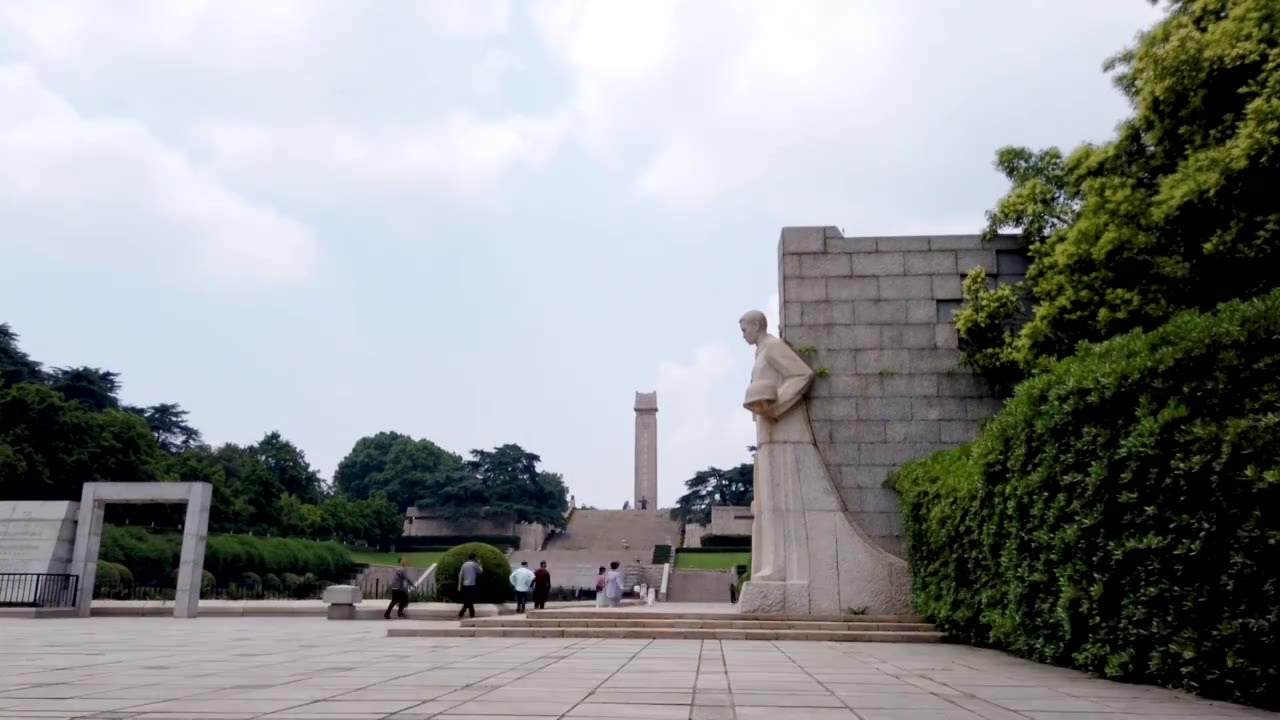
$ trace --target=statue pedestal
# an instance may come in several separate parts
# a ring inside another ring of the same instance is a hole
[[[810,614],[809,587],[807,582],[764,582],[749,581],[744,584],[738,603],[739,612],[757,614]]]
[[[756,463],[758,507],[753,535],[753,566],[759,569],[758,558],[782,577],[751,579],[744,585],[738,607],[743,613],[783,613],[791,615],[838,615],[854,613],[907,614],[911,612],[911,578],[906,562],[879,547],[848,515],[815,445],[807,442],[780,442],[773,440],[759,447]],[[808,421],[801,410],[793,422]]]

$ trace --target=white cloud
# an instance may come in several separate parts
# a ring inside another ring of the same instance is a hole
[[[698,209],[725,198],[739,204],[748,193],[775,212],[810,222],[853,221],[858,232],[915,217],[924,197],[941,214],[949,193],[961,209],[972,204],[954,180],[988,171],[994,148],[1009,142],[1079,142],[1081,125],[1105,129],[1124,107],[1099,70],[1101,62],[1159,15],[1146,4],[1093,0],[1065,4],[1042,0],[1000,0],[951,6],[894,0],[813,0],[797,5],[764,0],[654,0],[644,3],[604,3],[585,0],[547,0],[532,6],[533,19],[547,47],[569,72],[574,90],[571,106],[583,143],[600,157],[634,164],[635,191],[668,207]]]
[[[4,215],[4,243],[29,243],[42,250],[87,256],[124,254],[134,261],[168,260],[182,264],[196,263],[201,269],[224,276],[240,276],[267,283],[294,281],[310,273],[317,249],[308,230],[294,220],[234,192],[207,170],[193,165],[185,156],[162,143],[139,124],[118,118],[85,115],[44,84],[29,65],[0,65],[0,215]]]
[[[511,5],[509,0],[417,0],[413,8],[423,20],[437,33],[442,35],[467,38],[484,38],[505,34],[511,27]]]
[[[180,56],[184,62],[224,69],[258,68],[265,57],[275,66],[302,62],[311,51],[325,47],[317,44],[322,26],[340,27],[349,7],[327,2],[320,12],[314,3],[303,0],[113,0],[109,4],[91,0],[8,0],[0,6],[0,38],[8,36],[35,62],[80,66],[89,69],[108,63]]]
[[[208,151],[213,167],[248,186],[281,187],[318,193],[435,192],[460,196],[482,195],[492,190],[503,177],[518,169],[540,168],[554,156],[561,143],[565,127],[561,116],[511,116],[492,121],[457,111],[427,125],[376,128],[314,123],[294,127],[248,123],[206,124],[195,131],[196,140]]]

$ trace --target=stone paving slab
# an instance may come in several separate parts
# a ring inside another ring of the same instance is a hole
[[[1115,683],[966,646],[785,641],[457,638],[388,638],[383,623],[336,623],[306,617],[228,617],[187,620],[105,616],[82,620],[0,620],[0,718],[127,720],[241,720],[264,718],[299,720],[534,720],[568,718],[574,720],[773,720],[794,717],[806,720],[1201,720],[1280,719],[1280,714],[1200,699],[1158,688]],[[413,627],[457,627],[457,622],[398,621]]]

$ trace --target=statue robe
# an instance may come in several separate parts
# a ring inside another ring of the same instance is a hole
[[[754,516],[752,530],[752,582],[805,582],[809,580],[808,542],[798,454],[804,452],[817,453],[803,397],[814,381],[814,374],[805,361],[785,342],[768,334],[758,343],[751,382],[767,382],[777,388],[777,398],[769,416],[755,414],[757,429],[757,451],[754,468]]]

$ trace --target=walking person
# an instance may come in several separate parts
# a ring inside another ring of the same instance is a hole
[[[400,564],[391,582],[391,599],[384,614],[384,619],[390,619],[391,610],[398,605],[397,617],[404,617],[408,602],[408,591],[410,583],[407,573],[407,560],[402,556],[399,560]]]
[[[462,607],[458,614],[459,620],[469,611],[471,619],[475,617],[475,601],[478,580],[483,570],[478,560],[477,554],[473,552],[469,555],[468,559],[460,568],[458,578],[458,591],[461,597]]]
[[[607,581],[606,568],[602,566],[598,570],[598,574],[596,580],[596,607],[604,607],[606,598],[605,591]]]
[[[536,609],[544,609],[548,598],[551,586],[551,575],[547,569],[547,565],[546,561],[541,561],[538,569],[534,571],[533,602]]]
[[[527,601],[535,579],[535,575],[528,567],[528,561],[522,561],[520,567],[513,571],[509,579],[515,591],[517,605],[516,614],[525,613]]]
[[[620,563],[614,560],[610,565],[610,570],[606,576],[606,595],[609,607],[620,607],[622,598],[624,591],[624,582],[622,573],[619,571]]]

